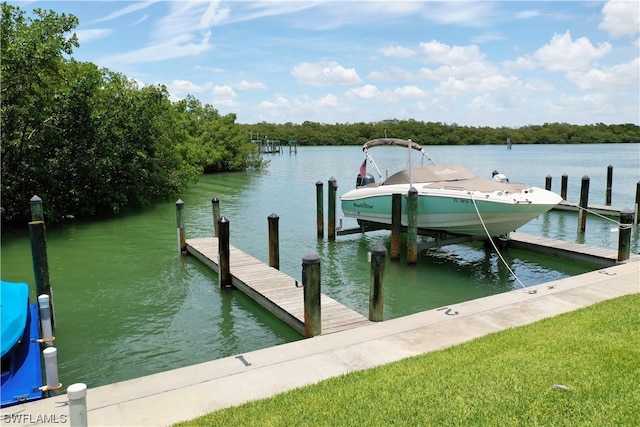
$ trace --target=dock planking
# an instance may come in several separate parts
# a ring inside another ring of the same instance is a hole
[[[230,270],[232,278],[232,284],[259,304],[302,335],[304,335],[304,305],[303,290],[301,282],[230,245]],[[371,323],[366,317],[325,295],[321,293],[321,331],[323,335],[359,327]],[[198,259],[213,270],[218,271],[218,239],[214,237],[187,239],[186,244],[187,252]]]

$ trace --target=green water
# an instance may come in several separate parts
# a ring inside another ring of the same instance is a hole
[[[55,332],[62,382],[66,385],[82,381],[92,387],[302,339],[238,291],[219,290],[216,275],[191,257],[178,256],[174,200],[140,212],[106,220],[71,223],[47,229],[50,276],[54,293],[57,324]],[[275,212],[280,218],[280,269],[295,278],[300,278],[302,256],[312,248],[321,255],[323,292],[367,316],[370,269],[366,253],[377,243],[389,244],[388,231],[339,237],[337,243],[315,238],[315,182],[325,182],[332,176],[339,182],[338,195],[352,188],[363,155],[358,147],[302,147],[296,155],[270,155],[271,164],[267,171],[234,173],[205,176],[184,195],[187,237],[205,237],[213,234],[211,198],[219,197],[222,214],[230,220],[231,244],[260,259],[268,262],[267,216]],[[638,174],[638,144],[611,146],[516,146],[511,152],[501,147],[435,147],[429,150],[440,163],[461,162],[474,172],[490,174],[494,168],[516,180],[544,187],[544,176],[552,174],[558,187],[562,172],[570,175],[570,201],[575,199],[581,175],[590,174],[593,202],[603,204],[607,164],[614,164],[613,206],[632,206]],[[494,253],[485,252],[481,244],[457,245],[421,253],[417,268],[408,268],[404,259],[397,263],[387,263],[385,282],[385,318],[392,318],[521,287]],[[617,249],[616,224],[600,219],[589,220],[586,235],[576,235],[577,214],[553,211],[525,226],[519,231]],[[526,287],[590,271],[591,267],[510,249],[504,255],[511,268]],[[2,280],[34,283],[27,228],[2,235]],[[380,151],[391,156],[390,165],[401,166],[404,155]],[[634,229],[631,249],[638,253],[638,232]],[[345,227],[356,224],[345,218]]]

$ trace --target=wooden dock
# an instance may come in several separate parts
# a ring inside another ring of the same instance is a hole
[[[568,260],[580,262],[601,267],[609,267],[618,264],[617,257],[619,253],[615,250],[595,247],[582,244],[536,236],[515,232],[511,232],[507,241],[509,247],[520,249]],[[634,254],[630,254],[630,261],[634,260],[638,260],[640,256]]]
[[[229,262],[233,285],[302,335],[304,335],[304,300],[301,282],[230,245],[230,258]],[[359,327],[371,323],[366,317],[322,293],[321,298],[321,334],[323,335]],[[187,239],[186,244],[187,252],[195,257],[214,270],[218,272],[218,239],[215,237]]]
[[[622,208],[603,205],[595,205],[589,204],[587,208],[587,212],[593,213],[604,216],[610,217],[619,218]],[[579,212],[580,208],[579,204],[574,202],[563,200],[552,209],[555,210],[559,210],[568,211]]]

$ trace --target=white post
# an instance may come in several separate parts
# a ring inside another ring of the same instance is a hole
[[[50,298],[48,294],[43,294],[38,297],[39,309],[41,325],[42,337],[41,337],[46,347],[53,347],[53,339],[51,319],[51,315],[50,304],[49,305]]]
[[[51,395],[55,395],[57,390],[61,387],[59,380],[57,361],[57,349],[54,347],[49,347],[45,349],[44,348],[43,353],[45,364],[46,384],[47,390]]]
[[[87,406],[86,398],[87,390],[87,386],[83,383],[76,383],[71,385],[67,389],[67,395],[69,402],[69,409],[70,427],[88,427]]]

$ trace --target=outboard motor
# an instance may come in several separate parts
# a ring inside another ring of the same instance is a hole
[[[359,173],[356,180],[356,188],[359,187],[363,186],[368,184],[375,183],[375,179],[373,175],[367,173],[363,179]]]

